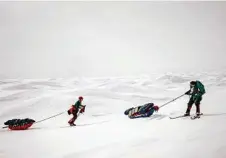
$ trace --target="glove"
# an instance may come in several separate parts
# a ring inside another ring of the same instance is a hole
[[[84,113],[85,111],[85,106],[84,106],[80,109],[80,113]]]
[[[190,95],[191,90],[190,90],[186,92],[185,91],[185,95]]]

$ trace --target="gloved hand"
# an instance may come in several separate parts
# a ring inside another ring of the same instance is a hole
[[[80,113],[84,113],[85,111],[85,107],[87,106],[84,106],[80,109]]]
[[[190,90],[186,92],[185,91],[185,95],[190,95],[191,90]]]

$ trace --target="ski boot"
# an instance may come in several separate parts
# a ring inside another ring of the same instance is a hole
[[[77,125],[73,123],[69,123],[70,126],[75,126]]]
[[[190,116],[190,113],[185,113],[184,116]]]

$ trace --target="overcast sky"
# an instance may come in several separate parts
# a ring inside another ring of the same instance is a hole
[[[147,74],[154,72],[181,71],[200,71],[224,67],[226,66],[226,2],[0,2],[0,74],[13,78],[24,77],[24,78],[69,77],[78,77],[121,76]]]

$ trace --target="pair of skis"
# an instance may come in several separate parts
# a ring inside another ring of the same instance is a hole
[[[189,116],[179,115],[181,116],[172,117],[168,117],[171,119],[175,119],[179,118],[190,117],[190,119],[194,120],[195,119],[200,118],[201,115],[203,115],[203,113],[200,113],[200,115]]]

